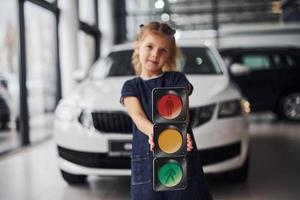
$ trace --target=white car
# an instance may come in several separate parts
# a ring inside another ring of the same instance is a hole
[[[70,97],[61,100],[56,110],[55,119],[55,140],[58,147],[59,161],[60,168],[64,179],[70,184],[83,183],[88,175],[130,176],[131,126],[131,120],[125,109],[119,102],[122,84],[134,75],[130,60],[134,44],[125,44],[123,45],[115,46],[109,55],[95,64],[88,76],[79,86]],[[250,111],[249,104],[242,96],[237,87],[231,83],[224,63],[216,50],[193,41],[178,41],[183,54],[180,64],[180,70],[185,73],[194,87],[193,93],[190,97],[190,113],[195,139],[199,154],[202,159],[205,173],[221,173],[225,172],[237,180],[243,180],[247,179],[249,160],[249,141],[247,116]]]

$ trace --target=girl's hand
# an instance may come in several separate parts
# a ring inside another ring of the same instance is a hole
[[[150,149],[152,152],[155,145],[153,139],[153,135],[151,134],[147,136],[149,137],[148,142],[150,146]]]
[[[188,132],[187,134],[187,151],[192,151],[193,147],[193,143],[191,137],[191,136]]]

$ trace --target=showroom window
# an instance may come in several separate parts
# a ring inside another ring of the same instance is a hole
[[[18,104],[20,100],[19,95],[19,86],[18,63],[18,25],[16,17],[17,15],[17,2],[13,0],[9,1],[0,1],[0,11],[1,15],[0,22],[1,29],[0,30],[0,94],[0,137],[1,135],[0,144],[0,154],[16,148],[20,145],[20,141],[17,127],[16,118],[18,110]]]
[[[78,34],[78,43],[79,49],[78,47],[79,55],[79,69],[85,71],[87,71],[89,68],[94,62],[95,56],[95,45],[94,38],[90,35],[83,31],[79,31]]]
[[[272,6],[273,0],[260,1],[260,0],[245,1],[235,0],[213,0],[209,1],[205,0],[192,1],[188,0],[148,0],[142,1],[130,0],[126,0],[126,19],[127,37],[130,41],[134,39],[138,25],[151,20],[165,21],[171,24],[178,30],[205,30],[209,29],[218,30],[221,26],[225,25],[259,23],[282,23],[281,9],[286,9],[284,8],[280,8],[276,11],[272,10]]]
[[[79,77],[82,78],[82,75],[86,74],[86,73],[90,68],[93,63],[99,58],[100,54],[100,32],[98,24],[98,0],[78,0],[78,17],[79,23],[78,42],[78,46],[79,64],[77,72],[79,72]]]
[[[56,76],[56,48],[55,15],[51,12],[41,7],[30,2],[25,2],[24,8],[25,10],[25,28],[26,42],[27,74],[27,80],[26,84],[27,88],[27,99],[29,115],[29,124],[31,141],[37,141],[51,135],[52,134],[53,112],[56,105]]]
[[[78,5],[79,16],[79,20],[88,24],[92,26],[96,24],[97,20],[95,17],[96,15],[96,10],[94,9],[96,5],[95,0],[79,0]]]
[[[9,152],[21,146],[27,145],[33,142],[41,141],[52,135],[52,117],[54,109],[58,101],[61,97],[59,64],[58,37],[57,38],[58,26],[57,24],[59,11],[56,0],[43,1],[41,0],[13,0],[9,1],[0,1],[0,10],[1,14],[0,23],[1,28],[0,31],[0,100],[0,154]]]

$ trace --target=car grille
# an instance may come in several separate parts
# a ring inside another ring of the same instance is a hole
[[[96,129],[101,132],[108,133],[131,133],[132,131],[132,121],[130,117],[125,112],[117,111],[115,112],[92,112],[92,116],[95,129]]]
[[[128,114],[124,112],[120,111],[108,112],[98,111],[96,112],[92,112],[92,116],[95,129],[103,133],[125,133],[127,134],[132,132],[132,121]],[[208,105],[210,106],[205,106],[201,107],[193,108],[190,109],[190,116],[192,127],[197,127],[205,123],[211,119],[212,115],[215,105]]]

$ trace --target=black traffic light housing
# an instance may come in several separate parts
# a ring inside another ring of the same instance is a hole
[[[172,88],[154,88],[152,92],[152,100],[153,106],[152,119],[154,123],[166,123],[183,122],[186,120],[187,102],[187,96],[186,89],[182,87],[176,87]]]
[[[186,132],[187,128],[185,122],[187,115],[187,93],[185,87],[169,87],[167,88],[154,88],[152,92],[152,119],[154,123],[153,131],[154,135],[154,141],[155,145],[153,151],[154,155],[153,166],[153,187],[154,191],[179,190],[187,188],[187,160],[186,155],[187,151],[186,140]]]

